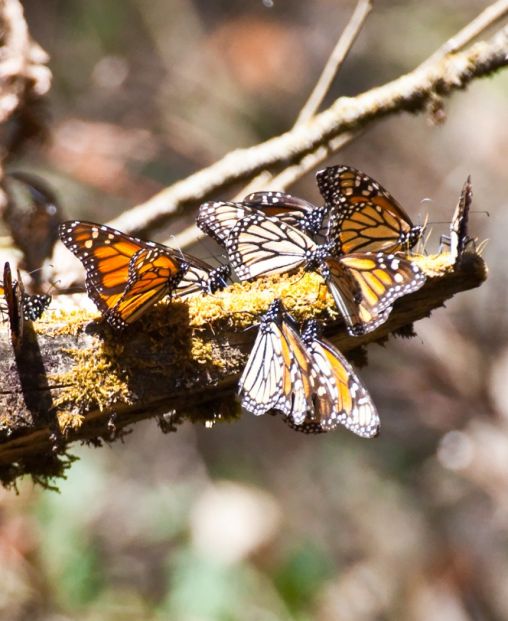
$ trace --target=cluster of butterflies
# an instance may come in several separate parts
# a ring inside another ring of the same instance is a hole
[[[387,320],[395,300],[422,287],[426,276],[407,255],[422,235],[422,227],[414,225],[399,203],[379,184],[364,173],[347,166],[332,166],[318,172],[316,181],[325,203],[321,207],[284,192],[256,192],[237,202],[208,202],[201,205],[196,224],[226,250],[230,264],[213,268],[202,260],[152,241],[144,241],[103,225],[81,221],[68,221],[59,226],[60,239],[81,261],[85,267],[87,292],[112,328],[122,329],[135,321],[149,308],[164,297],[183,298],[196,293],[212,294],[225,287],[233,269],[240,281],[303,269],[317,272],[322,276],[351,335],[363,335],[375,329]],[[327,431],[342,424],[362,436],[371,437],[378,432],[379,419],[369,395],[352,368],[337,349],[319,336],[319,328],[315,321],[308,322],[300,331],[280,300],[276,300],[260,320],[258,336],[240,381],[242,407],[256,415],[272,409],[280,411],[291,425],[302,431]],[[23,301],[26,312],[35,318],[35,299]]]
[[[397,201],[375,181],[360,171],[346,166],[332,166],[317,172],[317,182],[325,204],[318,206],[283,192],[256,192],[237,202],[208,202],[201,205],[196,224],[226,250],[230,264],[214,268],[192,256],[151,241],[143,241],[102,225],[80,221],[66,222],[60,226],[60,239],[82,262],[85,268],[87,292],[112,328],[121,329],[135,321],[151,306],[164,297],[181,298],[198,293],[212,294],[225,287],[233,269],[240,281],[298,270],[316,271],[322,276],[351,335],[363,335],[375,329],[387,320],[395,300],[420,288],[425,283],[425,275],[406,255],[421,237],[423,227],[415,226]],[[239,383],[242,406],[257,416],[273,409],[279,411],[294,428],[307,432],[329,431],[342,424],[361,436],[372,437],[378,433],[379,418],[367,391],[349,363],[332,344],[320,338],[316,321],[308,322],[301,330],[277,299],[261,318],[257,338]]]

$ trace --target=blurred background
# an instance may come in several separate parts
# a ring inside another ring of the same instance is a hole
[[[430,115],[402,115],[380,122],[326,163],[352,164],[376,178],[400,200],[416,223],[428,217],[434,232],[427,249],[436,251],[468,174],[472,175],[474,202],[470,233],[488,242],[485,254],[491,277],[480,289],[461,294],[416,326],[417,338],[369,347],[369,365],[360,371],[383,418],[380,438],[366,442],[341,429],[315,438],[297,434],[273,417],[249,418],[208,429],[186,424],[165,436],[153,420],[138,424],[124,442],[100,449],[73,447],[79,458],[54,494],[22,480],[18,492],[0,490],[0,619],[42,621],[148,620],[201,621],[365,621],[387,619],[448,621],[508,619],[508,346],[506,237],[508,233],[508,71],[480,81],[444,102],[446,121],[438,125]],[[105,222],[173,182],[213,162],[234,148],[252,145],[290,128],[355,6],[351,0],[250,0],[151,0],[25,0],[24,5],[32,35],[50,55],[54,82],[44,110],[50,135],[44,145],[31,145],[10,166],[43,176],[56,191],[66,216]],[[489,4],[479,0],[378,1],[326,101],[384,83],[412,69]],[[313,174],[308,175],[289,191],[319,203]],[[194,217],[191,210],[171,230],[180,229]]]

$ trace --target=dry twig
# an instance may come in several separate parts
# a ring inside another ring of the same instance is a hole
[[[363,26],[372,8],[372,0],[358,0],[357,6],[331,54],[315,86],[297,118],[293,127],[301,126],[316,114],[333,81]],[[240,200],[249,193],[261,189],[284,190],[299,179],[307,172],[323,161],[330,153],[334,153],[357,137],[360,132],[351,132],[340,136],[332,141],[327,145],[320,146],[315,152],[307,154],[298,162],[287,168],[276,176],[265,170],[252,180],[232,200]],[[194,223],[166,243],[184,249],[205,236]]]
[[[250,148],[233,151],[216,163],[165,189],[145,203],[125,212],[108,224],[129,233],[147,234],[168,222],[185,207],[207,200],[215,194],[266,169],[276,171],[300,161],[306,154],[311,153],[345,132],[356,131],[381,118],[403,111],[415,113],[423,111],[432,98],[449,96],[452,92],[463,89],[474,79],[488,75],[508,64],[508,28],[500,31],[488,40],[476,43],[463,51],[440,58],[382,86],[374,88],[355,97],[340,97],[326,110],[317,115],[303,126],[299,126],[282,135]]]

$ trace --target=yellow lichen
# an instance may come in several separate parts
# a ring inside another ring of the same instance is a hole
[[[445,273],[453,271],[455,259],[450,253],[439,253],[441,254],[429,255],[417,255],[411,258],[414,263],[429,277],[436,277],[443,276]]]
[[[196,296],[189,299],[188,304],[190,325],[195,328],[203,327],[227,319],[232,326],[245,327],[258,322],[261,315],[265,312],[272,301],[277,298],[282,298],[288,311],[294,314],[299,319],[303,319],[321,314],[333,307],[332,298],[328,295],[322,277],[315,273],[301,271],[290,276],[285,275],[260,278],[252,282],[236,283],[226,289],[211,296]]]
[[[54,399],[54,404],[57,408],[62,405],[73,406],[79,404],[80,413],[96,409],[102,411],[119,403],[131,403],[133,399],[128,384],[128,373],[117,358],[123,347],[116,350],[101,342],[95,340],[92,346],[82,349],[70,349],[63,352],[71,356],[75,362],[71,370],[65,373],[54,374],[49,378],[53,384],[62,386],[60,392]]]
[[[35,330],[39,334],[50,334],[54,336],[75,336],[81,332],[86,324],[95,320],[100,320],[100,314],[91,312],[89,310],[79,309],[66,310],[62,308],[54,310],[50,309],[46,311],[41,320],[34,323]]]
[[[55,406],[63,408],[65,425],[69,424],[67,417],[69,408],[74,409],[79,403],[79,414],[96,409],[102,411],[120,403],[131,403],[135,400],[128,382],[142,368],[154,369],[170,378],[176,370],[191,375],[202,372],[205,365],[222,371],[229,368],[229,362],[221,358],[220,352],[215,351],[209,336],[223,330],[236,331],[258,323],[260,318],[274,299],[281,298],[289,312],[299,321],[312,317],[332,318],[337,316],[337,310],[321,276],[315,273],[301,271],[294,274],[260,278],[252,282],[233,284],[223,291],[209,296],[196,295],[184,301],[162,301],[144,315],[136,324],[136,332],[143,333],[143,346],[147,348],[149,355],[141,356],[126,353],[125,343],[129,342],[128,333],[116,332],[112,329],[105,329],[99,338],[91,336],[89,347],[67,351],[74,361],[72,369],[66,373],[51,377],[53,383],[65,386],[55,400]],[[440,276],[453,269],[450,254],[443,253],[439,255],[409,257],[430,277]],[[84,323],[96,318],[87,311],[72,311],[67,318],[63,312],[54,319],[70,319],[58,334],[72,334],[82,330]],[[159,360],[163,346],[164,364]]]
[[[224,363],[215,357],[211,343],[198,336],[193,336],[192,341],[191,358],[199,364],[204,364],[211,363],[222,368],[224,367]]]
[[[64,410],[57,412],[57,420],[60,432],[65,433],[70,430],[76,430],[80,428],[83,422],[85,417],[83,415],[68,411]]]

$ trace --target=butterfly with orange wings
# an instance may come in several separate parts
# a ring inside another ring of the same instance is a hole
[[[368,251],[390,253],[409,250],[417,243],[423,232],[423,227],[413,225],[409,217],[399,203],[376,181],[361,171],[349,166],[331,166],[317,172],[316,178],[319,189],[325,201],[325,207],[328,214],[328,222],[327,241],[333,244],[333,253],[337,255]]]
[[[341,424],[361,437],[371,438],[378,434],[379,418],[375,407],[367,391],[351,366],[337,349],[327,341],[320,340],[318,324],[315,320],[308,321],[301,336],[294,320],[285,310],[280,300],[275,300],[262,317],[257,337],[239,383],[239,394],[243,408],[256,415],[261,415],[272,409],[281,412],[290,426],[306,433],[320,433],[333,430]]]
[[[302,267],[306,270],[317,271],[322,275],[345,321],[348,332],[352,335],[361,335],[372,331],[386,321],[396,299],[419,289],[425,283],[425,276],[416,264],[402,257],[392,254],[364,252],[334,257],[328,244],[319,245],[302,232],[273,218],[266,217],[259,213],[246,216],[233,227],[227,239],[226,246],[230,261],[241,281],[291,271]]]
[[[211,293],[226,286],[226,279],[229,275],[229,266],[220,266],[214,269],[199,259],[154,242],[140,240],[103,225],[81,221],[69,221],[60,225],[59,232],[62,241],[82,262],[86,271],[86,286],[88,294],[112,327],[120,329],[137,320],[147,309],[167,295],[184,297],[200,291]]]
[[[239,202],[227,202],[215,201],[204,203],[200,206],[196,220],[198,227],[217,241],[220,245],[224,246],[232,229],[242,218],[257,212],[270,217],[275,217],[279,220],[311,235],[319,235],[323,237],[326,231],[323,224],[326,211],[324,207],[318,207],[307,201],[284,192],[274,191],[260,191],[249,194]]]

